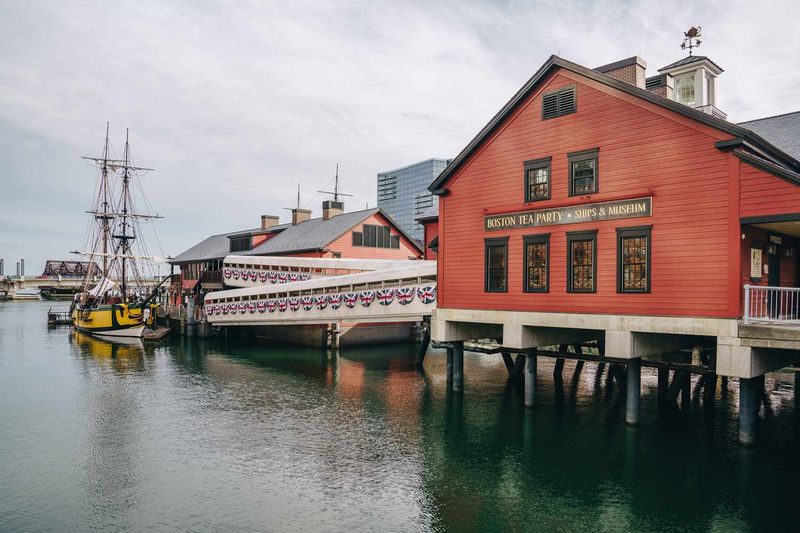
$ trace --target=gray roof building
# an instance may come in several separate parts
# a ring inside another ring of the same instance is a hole
[[[290,225],[278,235],[251,250],[241,253],[241,255],[274,255],[284,253],[293,253],[308,251],[320,250],[354,226],[381,210],[374,208],[365,210],[339,214],[327,220],[320,218],[310,219],[296,225]]]
[[[739,123],[739,125],[748,129],[757,134],[796,159],[800,160],[800,111],[793,112]]]
[[[337,214],[327,219],[323,217],[299,221],[295,224],[289,223],[276,225],[266,228],[259,228],[212,235],[170,260],[170,264],[181,264],[224,259],[224,257],[233,253],[240,255],[278,255],[323,250],[332,242],[363,221],[378,213],[385,217],[392,225],[422,253],[422,248],[389,215],[379,208]],[[232,239],[251,237],[273,233],[278,233],[262,243],[256,245],[251,249],[232,251]],[[299,210],[308,213],[311,211]]]

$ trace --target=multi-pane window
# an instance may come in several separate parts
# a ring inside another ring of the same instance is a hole
[[[354,246],[359,246],[383,248],[391,248],[400,249],[400,237],[397,235],[391,235],[391,231],[390,226],[384,226],[364,224],[361,232],[352,232],[352,242]]]
[[[617,228],[617,287],[619,292],[650,292],[650,256],[651,226],[630,228]]]
[[[569,168],[569,194],[572,196],[597,193],[598,189],[598,149],[594,149],[568,154]]]
[[[507,257],[508,259],[508,237],[502,238],[485,239],[485,292],[506,292],[508,288],[507,282],[508,278]]]
[[[588,232],[576,232],[567,234],[568,248],[568,292],[596,292],[596,230]]]
[[[674,89],[676,97],[676,101],[685,105],[693,107],[696,105],[695,88],[695,79],[694,74],[687,74],[689,75],[680,76],[675,78],[675,85]]]
[[[543,235],[527,236],[523,237],[525,267],[524,290],[527,292],[547,292],[549,279],[549,234]]]
[[[550,199],[550,167],[551,157],[525,162],[525,201],[527,202],[546,199]]]

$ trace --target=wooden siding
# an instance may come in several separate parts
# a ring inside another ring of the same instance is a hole
[[[425,260],[437,260],[438,256],[438,253],[428,247],[429,243],[436,237],[439,235],[439,227],[438,220],[431,220],[423,224],[424,228],[424,245],[425,249],[424,256]]]
[[[734,156],[715,149],[714,142],[731,136],[655,105],[561,69],[540,86],[471,157],[446,185],[449,192],[440,201],[439,306],[444,308],[718,317],[738,316],[740,287],[738,206],[737,179],[730,179]],[[653,196],[653,216],[633,219],[497,231],[483,230],[483,215],[634,197]],[[652,224],[652,259],[650,294],[617,294],[617,228]],[[566,232],[597,229],[597,293],[586,294],[567,293]],[[523,293],[523,236],[550,233],[550,293]],[[599,147],[599,185],[597,194],[569,198],[567,153]],[[509,236],[508,293],[484,293],[484,238]],[[551,200],[524,203],[523,161],[551,156]],[[542,121],[540,93],[572,84],[577,84],[577,113]]]
[[[742,217],[760,216],[781,214],[800,213],[800,187],[796,184],[752,166],[742,161],[740,175],[740,209]]]
[[[378,212],[371,216],[349,230],[326,247],[332,252],[340,252],[343,258],[399,259],[418,258],[422,255],[419,251],[406,237],[401,234],[395,226]],[[391,234],[400,236],[400,249],[357,246],[352,246],[352,231],[361,232],[364,224],[369,224],[385,226],[391,226]],[[325,254],[326,258],[332,254]]]

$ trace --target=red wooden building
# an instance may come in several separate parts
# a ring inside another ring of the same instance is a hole
[[[800,336],[783,332],[781,342],[775,341],[776,320],[797,320],[800,300],[793,292],[784,303],[781,291],[749,292],[746,310],[744,284],[798,288],[798,240],[800,231],[800,148],[771,133],[768,126],[733,125],[715,106],[715,79],[723,70],[707,58],[694,55],[661,69],[656,77],[646,78],[644,61],[635,57],[591,70],[553,55],[462,151],[430,187],[440,198],[438,228],[438,307],[433,324],[433,340],[455,342],[486,337],[502,339],[503,346],[520,350],[595,339],[609,356],[630,359],[629,372],[642,357],[704,343],[716,344],[716,372],[749,379],[796,359]],[[793,125],[800,132],[800,114]]]
[[[179,304],[182,298],[191,295],[199,303],[208,291],[223,289],[222,262],[227,255],[240,255],[329,258],[418,259],[423,255],[421,248],[388,215],[378,208],[345,213],[343,202],[325,201],[322,207],[322,217],[311,218],[311,211],[306,209],[293,209],[291,222],[280,225],[278,216],[263,215],[259,228],[215,235],[207,238],[170,260],[171,264],[180,268],[180,274],[175,277],[172,290],[173,304]]]

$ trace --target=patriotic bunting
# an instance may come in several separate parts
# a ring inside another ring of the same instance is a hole
[[[406,305],[413,301],[415,291],[413,287],[403,287],[396,289],[395,293],[398,301],[401,305]]]
[[[357,293],[346,293],[344,296],[344,302],[347,308],[354,308],[357,303],[358,299],[358,297]]]
[[[430,286],[425,286],[423,287],[418,287],[417,294],[422,303],[426,304],[430,304],[436,301],[436,297],[437,291],[436,287]]]
[[[223,269],[223,275],[226,279],[230,279],[231,275],[231,270],[230,268],[227,268]]]
[[[256,305],[255,302],[248,302],[246,306],[249,313],[255,313],[256,309]]]
[[[311,296],[305,296],[301,298],[301,303],[304,310],[307,311],[311,310],[313,307],[313,301]]]
[[[343,298],[341,294],[336,294],[328,296],[328,300],[330,304],[331,309],[335,310],[339,308],[343,302]]]
[[[387,288],[383,289],[379,289],[377,292],[377,297],[380,304],[386,306],[390,305],[393,301],[395,292],[393,288]]]
[[[277,302],[274,300],[268,300],[266,304],[267,308],[271,314],[272,313],[276,311],[277,306]]]
[[[280,312],[285,312],[287,308],[287,300],[284,298],[278,299],[277,304],[277,305]]]
[[[327,295],[319,295],[321,296],[316,296],[314,299],[315,306],[316,306],[318,310],[322,310],[326,308],[328,303],[328,299]]]
[[[257,304],[257,309],[259,313],[264,313],[266,310],[266,302],[264,301],[258,301]]]
[[[289,299],[289,306],[292,311],[295,311],[299,310],[301,303],[300,304],[300,299],[295,297],[293,297]]]
[[[369,307],[371,303],[375,300],[375,291],[362,291],[359,296],[361,302],[364,307]]]

